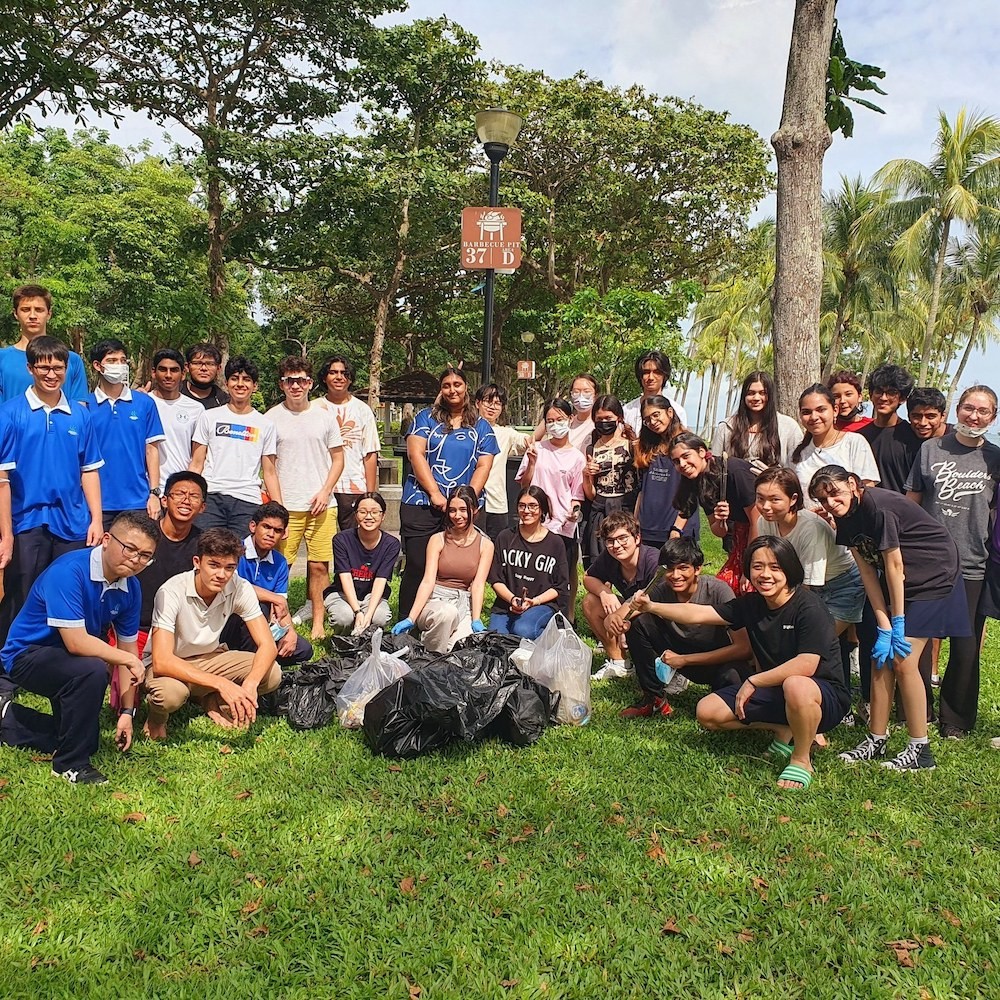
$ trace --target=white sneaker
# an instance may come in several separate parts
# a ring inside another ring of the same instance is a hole
[[[990,745],[992,749],[1000,750],[1000,737],[995,737],[990,740]]]
[[[298,609],[292,616],[292,621],[293,625],[299,626],[312,621],[313,614],[311,601],[307,603]]]
[[[850,669],[851,677],[855,679],[860,679],[860,664],[858,647],[856,646],[851,649],[849,656]]]
[[[624,678],[629,676],[629,672],[624,660],[607,660],[604,665],[597,672],[592,675],[592,680],[601,681],[616,678]]]

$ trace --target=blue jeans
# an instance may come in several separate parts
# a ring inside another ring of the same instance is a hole
[[[539,637],[557,609],[552,603],[533,607],[520,614],[513,614],[509,610],[493,609],[490,614],[490,630],[499,633],[535,640]]]

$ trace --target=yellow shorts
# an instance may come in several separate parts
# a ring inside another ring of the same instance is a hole
[[[337,526],[337,507],[331,507],[316,517],[308,512],[289,512],[289,520],[286,537],[281,544],[280,549],[290,564],[294,562],[303,538],[306,542],[307,560],[329,563],[333,560],[332,545]]]

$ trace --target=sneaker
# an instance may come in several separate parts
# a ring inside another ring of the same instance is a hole
[[[629,676],[628,668],[623,660],[607,660],[603,666],[592,676],[592,680],[601,681],[616,678],[624,678]]]
[[[870,703],[859,701],[854,713],[855,719],[855,725],[861,727],[867,727],[870,723]]]
[[[907,771],[924,769],[929,770],[935,769],[936,764],[928,743],[916,744],[910,743],[904,750],[891,760],[882,762],[883,767],[899,771]]]
[[[100,771],[89,764],[77,769],[67,769],[60,772],[53,769],[51,775],[65,779],[68,783],[78,784],[103,784],[108,782],[107,777]]]
[[[857,725],[857,721],[854,712],[848,712],[841,721],[841,725],[849,727],[853,727]]]
[[[939,674],[933,672],[930,682],[932,687],[940,687],[941,683],[941,678]]]
[[[850,673],[853,679],[860,679],[860,664],[858,647],[854,646],[851,650],[849,657]]]
[[[293,625],[299,626],[312,621],[313,615],[311,602],[308,602],[298,609],[292,616],[292,621]]]
[[[659,715],[665,717],[672,715],[672,708],[666,698],[653,696],[619,712],[619,717],[624,719],[635,718],[646,718]]]
[[[870,761],[885,756],[888,741],[884,739],[876,739],[869,733],[854,749],[840,753],[838,758],[848,764],[853,764]]]
[[[968,732],[952,725],[945,724],[941,724],[939,728],[940,735],[942,739],[957,741],[965,739],[969,734]]]
[[[989,742],[990,747],[996,750],[1000,750],[1000,737],[993,737]]]

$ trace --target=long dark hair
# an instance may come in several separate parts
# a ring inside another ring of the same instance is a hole
[[[730,420],[731,432],[728,447],[729,456],[745,459],[753,457],[749,454],[750,435],[748,430],[752,424],[758,423],[759,429],[758,437],[760,444],[759,458],[769,466],[781,462],[781,444],[779,436],[774,382],[769,372],[758,370],[747,375],[741,386],[739,407]],[[753,383],[762,383],[768,398],[759,418],[749,412],[746,403],[746,396]]]
[[[682,476],[678,485],[673,504],[683,518],[690,518],[700,506],[704,508],[713,508],[722,499],[721,492],[722,464],[719,458],[712,455],[705,441],[697,435],[690,432],[684,432],[677,435],[670,441],[669,448],[671,453],[678,445],[707,452],[708,463],[704,472],[693,480]]]
[[[598,411],[603,410],[614,413],[622,426],[623,436],[630,441],[635,440],[635,435],[630,425],[625,422],[622,403],[614,394],[604,394],[596,397],[591,413],[593,419]],[[591,442],[592,447],[596,444],[601,435],[596,428],[596,418],[595,421],[595,428],[592,433]]]
[[[664,434],[655,434],[643,421],[635,450],[634,464],[637,469],[644,469],[649,467],[658,455],[668,454],[674,439],[684,431],[670,400],[662,395],[653,395],[642,400],[640,404],[640,414],[645,414],[647,409],[658,408],[671,411],[670,425]]]
[[[826,385],[817,382],[807,387],[799,396],[798,405],[800,410],[803,401],[807,396],[815,394],[820,395],[826,399],[830,404],[834,414],[834,422],[836,418],[836,409],[832,392]],[[803,439],[792,454],[792,462],[797,463],[801,461],[802,454],[805,448],[812,440],[812,434],[806,430]]]
[[[474,529],[476,516],[479,510],[477,493],[469,485],[460,485],[452,490],[448,496],[443,517],[443,529],[446,534],[451,530],[451,521],[448,514],[452,500],[459,500],[466,506],[470,529]]]
[[[466,384],[466,399],[462,414],[461,427],[473,427],[480,418],[473,395],[468,392],[468,383],[466,374],[459,368],[448,366],[441,373],[439,377],[439,389],[446,377],[457,376]],[[443,404],[439,393],[431,407],[431,418],[445,428],[446,433],[450,433],[454,429],[451,424],[452,413]]]

